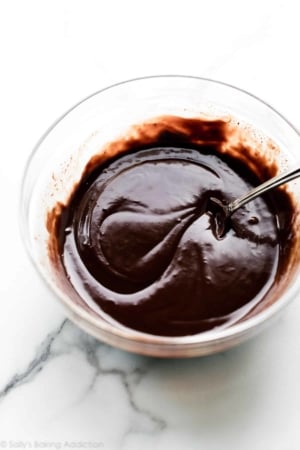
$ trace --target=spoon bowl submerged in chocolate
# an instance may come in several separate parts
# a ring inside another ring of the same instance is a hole
[[[239,198],[234,200],[227,204],[223,203],[220,199],[213,197],[209,198],[208,207],[213,214],[213,221],[215,229],[215,233],[218,238],[222,238],[229,227],[229,219],[234,212],[247,203],[255,199],[256,197],[264,194],[270,190],[295,179],[300,176],[300,168],[296,168],[275,177],[254,188]],[[250,219],[250,223],[258,223],[258,218],[254,216]]]

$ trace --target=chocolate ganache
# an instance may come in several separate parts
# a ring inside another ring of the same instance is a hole
[[[265,179],[273,175],[274,167],[261,160],[240,143],[238,151],[223,151],[229,131],[228,123],[222,120],[192,119],[166,117],[148,123],[137,129],[134,137],[118,141],[105,152],[90,161],[66,205],[60,205],[49,216],[55,225],[50,239],[57,252],[66,281],[84,300],[92,301],[99,306],[105,317],[135,330],[161,336],[184,336],[226,326],[241,320],[269,294],[283,272],[290,251],[292,206],[288,193],[278,188],[262,198],[258,198],[233,214],[228,231],[222,239],[217,238],[214,228],[214,214],[209,208],[209,198],[213,196],[228,202],[240,196]]]

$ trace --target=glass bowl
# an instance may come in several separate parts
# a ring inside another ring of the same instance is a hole
[[[104,342],[123,349],[141,354],[164,357],[186,357],[204,355],[227,349],[245,340],[260,331],[291,300],[296,297],[300,287],[299,268],[299,255],[294,255],[289,280],[276,301],[263,310],[243,321],[226,328],[184,337],[168,337],[154,336],[111,324],[89,309],[86,304],[74,301],[62,288],[50,259],[48,249],[47,213],[58,202],[64,202],[80,177],[87,162],[108,143],[125,134],[131,126],[160,115],[176,115],[184,117],[196,117],[203,114],[215,117],[232,116],[269,137],[280,150],[276,155],[276,162],[282,170],[290,168],[299,161],[300,136],[296,129],[280,114],[267,104],[256,97],[244,91],[223,83],[207,79],[184,76],[159,76],[136,79],[117,84],[94,94],[77,104],[56,121],[41,138],[35,147],[29,159],[25,170],[21,195],[21,230],[24,242],[33,264],[48,286],[63,304],[70,319],[87,332]],[[300,189],[299,182],[295,181],[288,186],[296,204],[296,210],[300,207]],[[294,226],[299,228],[298,218]]]

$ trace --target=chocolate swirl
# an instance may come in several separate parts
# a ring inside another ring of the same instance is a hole
[[[216,147],[185,148],[165,145],[133,151],[96,167],[80,184],[74,193],[70,202],[62,211],[57,232],[62,262],[69,282],[84,300],[98,304],[103,312],[121,324],[134,329],[157,335],[177,336],[194,334],[219,326],[227,326],[245,316],[266,294],[274,282],[279,261],[281,238],[278,229],[276,210],[261,197],[234,214],[230,230],[222,240],[216,239],[213,230],[213,220],[207,206],[210,195],[229,201],[239,196],[249,189],[256,179],[245,165],[236,165],[234,161],[219,155]]]

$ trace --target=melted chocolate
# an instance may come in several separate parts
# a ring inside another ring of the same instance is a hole
[[[229,229],[222,239],[217,239],[214,227],[214,217],[208,206],[211,195],[227,202],[240,196],[261,181],[256,174],[261,174],[258,160],[256,173],[245,162],[245,151],[242,160],[224,153],[223,145],[226,140],[226,122],[174,118],[177,128],[163,127],[149,139],[145,134],[138,138],[130,139],[109,158],[94,158],[88,165],[80,183],[76,186],[68,204],[62,207],[56,215],[55,230],[57,249],[65,274],[65,278],[86,302],[95,302],[107,316],[130,328],[155,335],[176,336],[191,335],[221,326],[227,326],[243,318],[266,296],[283,272],[290,245],[292,207],[287,194],[279,190],[274,191],[263,198],[258,198],[236,212],[232,217]],[[272,174],[264,168],[267,177]]]

